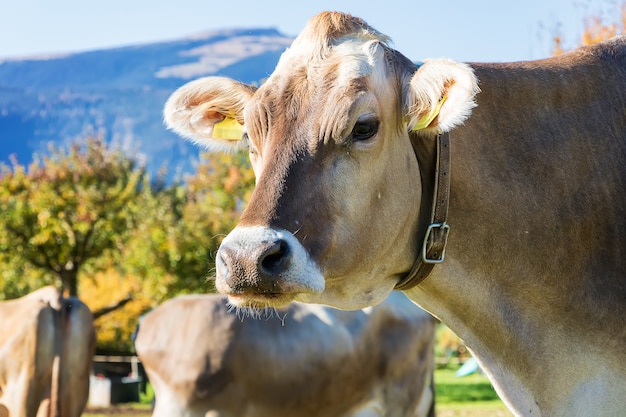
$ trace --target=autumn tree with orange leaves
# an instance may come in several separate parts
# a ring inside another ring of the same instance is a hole
[[[580,39],[578,46],[582,46],[594,44],[611,38],[618,35],[626,33],[626,1],[621,5],[621,16],[616,16],[615,21],[605,22],[599,15],[593,15],[585,19],[583,33]],[[562,54],[566,51],[563,45],[564,38],[559,35],[554,37],[554,45],[552,55],[557,56]]]

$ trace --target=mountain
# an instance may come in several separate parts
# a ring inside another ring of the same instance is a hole
[[[294,40],[273,29],[231,29],[207,32],[179,40],[53,56],[7,59],[0,58],[0,162],[7,163],[13,154],[21,164],[27,164],[31,161],[33,153],[47,154],[49,142],[61,147],[90,135],[103,135],[107,141],[120,145],[146,164],[151,173],[166,165],[171,176],[177,171],[190,172],[198,154],[198,148],[165,129],[162,120],[162,108],[169,95],[178,87],[195,78],[211,75],[227,76],[248,83],[259,83],[272,72],[281,54]]]

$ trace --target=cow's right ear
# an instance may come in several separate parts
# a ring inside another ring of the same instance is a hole
[[[163,113],[166,126],[173,131],[210,151],[223,151],[239,149],[247,145],[242,139],[243,131],[243,110],[246,103],[256,90],[256,87],[241,83],[225,77],[205,77],[190,82],[177,89],[170,97],[165,105]]]

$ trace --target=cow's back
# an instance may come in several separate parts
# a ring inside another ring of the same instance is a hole
[[[257,405],[258,409],[249,409],[246,415],[287,416],[351,415],[361,408],[369,408],[373,399],[390,416],[412,416],[428,381],[419,377],[432,372],[433,357],[434,325],[432,317],[415,306],[403,294],[394,294],[390,299],[378,306],[360,311],[341,311],[324,306],[292,303],[287,311],[280,312],[284,319],[247,321],[234,350],[231,365],[238,368],[237,375],[245,381],[245,398],[251,403]],[[249,371],[271,363],[270,368],[260,372]],[[414,398],[406,398],[409,391]]]
[[[412,416],[428,383],[431,373],[434,332],[433,318],[414,306],[408,309],[402,303],[411,303],[400,293],[398,298],[376,308],[358,312],[341,312],[321,306],[310,306],[294,303],[285,311],[274,313],[273,317],[239,317],[228,310],[225,297],[213,296],[180,297],[166,302],[142,320],[136,343],[137,352],[155,388],[156,398],[155,417],[183,415],[204,415],[210,409],[222,416],[288,416],[351,415],[361,407],[366,408],[375,400],[376,406],[388,409],[388,416]],[[412,400],[407,399],[407,392],[413,393]],[[427,373],[427,378],[416,377]]]

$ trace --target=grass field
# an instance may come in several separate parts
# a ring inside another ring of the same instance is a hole
[[[440,369],[435,372],[436,400],[437,417],[512,417],[512,413],[508,411],[495,392],[487,378],[479,373],[460,378],[455,377],[455,370],[449,369]],[[150,402],[153,395],[149,389],[148,396],[142,396],[142,403],[117,405],[106,409],[98,409],[88,408],[83,417],[147,417],[151,416]]]
[[[498,397],[489,380],[483,375],[478,373],[459,378],[455,376],[455,370],[447,369],[440,369],[435,372],[436,409],[438,417],[512,417],[512,414]]]

